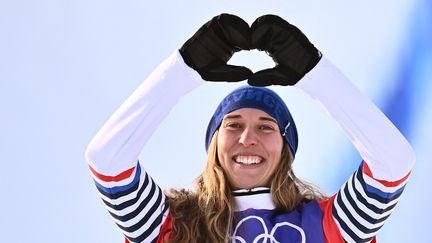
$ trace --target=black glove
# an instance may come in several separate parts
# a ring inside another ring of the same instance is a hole
[[[251,28],[252,43],[253,47],[261,51],[266,51],[269,56],[273,59],[276,65],[274,68],[266,69],[255,73],[247,82],[251,85],[257,86],[280,85],[294,85],[308,72],[318,63],[322,55],[299,29],[278,16],[274,15],[264,15],[255,20]]]
[[[179,50],[186,64],[197,71],[205,81],[239,81],[247,79],[252,75],[252,70],[242,66],[227,65],[227,63],[234,53],[241,50],[251,50],[250,37],[250,27],[244,20],[237,16],[228,14],[222,14],[214,17],[206,23],[189,39],[185,43]]]

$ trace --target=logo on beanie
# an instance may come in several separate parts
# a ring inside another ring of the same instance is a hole
[[[273,94],[265,92],[264,90],[250,89],[244,89],[233,93],[225,98],[221,103],[218,110],[216,112],[218,115],[222,116],[236,109],[248,107],[249,108],[255,108],[260,109],[268,113],[276,118],[283,117],[284,113],[284,105],[274,98]],[[222,117],[217,117],[217,119],[222,119]]]

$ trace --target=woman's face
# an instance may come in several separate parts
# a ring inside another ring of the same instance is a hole
[[[280,161],[281,153],[283,145],[283,140],[278,127],[277,121],[265,112],[258,109],[248,108],[243,108],[234,111],[226,115],[223,119],[218,133],[217,148],[217,155],[221,165],[227,175],[233,189],[248,189],[261,186],[269,186],[271,178]]]

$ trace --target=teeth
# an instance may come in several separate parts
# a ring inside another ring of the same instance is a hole
[[[253,164],[257,164],[261,163],[262,159],[261,157],[257,156],[237,156],[235,160],[236,160],[237,163],[247,164],[248,165]]]

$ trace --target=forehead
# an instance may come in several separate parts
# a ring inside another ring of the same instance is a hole
[[[277,123],[275,118],[274,118],[267,113],[259,109],[253,108],[242,108],[233,111],[225,115],[223,119],[237,119],[256,120],[269,120],[273,121]]]

